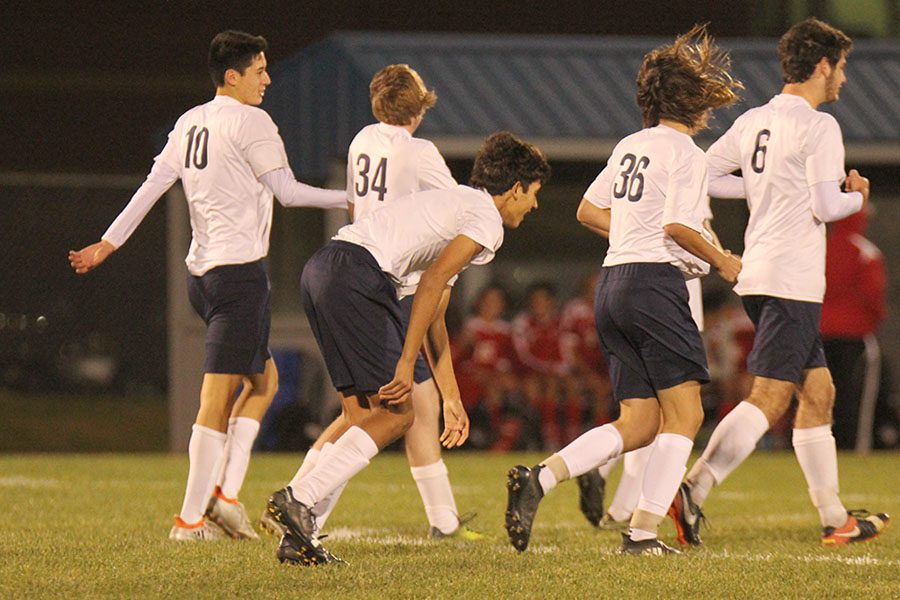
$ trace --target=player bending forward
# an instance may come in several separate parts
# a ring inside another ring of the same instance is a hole
[[[609,248],[604,261],[595,303],[597,330],[608,362],[614,397],[621,404],[618,420],[591,430],[534,467],[514,466],[509,472],[506,529],[514,549],[526,550],[540,499],[560,482],[587,473],[619,455],[656,441],[646,465],[640,498],[619,552],[625,554],[659,554],[678,553],[657,538],[657,531],[677,490],[703,414],[699,386],[709,380],[703,341],[690,312],[685,278],[701,275],[711,263],[727,281],[734,282],[741,267],[740,260],[710,243],[701,234],[706,209],[707,169],[704,155],[690,137],[706,127],[712,109],[734,103],[737,84],[727,72],[728,56],[713,46],[703,27],[696,27],[670,44],[645,55],[637,79],[637,98],[645,128],[619,141],[603,171],[588,189],[578,209],[578,220],[594,232],[609,237]]]
[[[457,184],[436,147],[429,141],[413,137],[427,110],[436,104],[436,95],[427,89],[419,74],[404,63],[385,67],[374,76],[370,85],[372,112],[380,122],[365,127],[354,137],[348,153],[347,189],[351,216],[357,220],[415,191],[456,188]],[[406,455],[424,506],[429,525],[429,537],[436,539],[448,538],[474,540],[482,538],[480,534],[468,528],[458,514],[447,468],[442,459],[439,438],[440,398],[439,387],[447,395],[457,388],[439,380],[437,371],[433,379],[424,360],[417,360],[420,382],[414,386],[411,399],[415,420],[404,436]],[[345,410],[322,433],[310,449],[289,485],[296,485],[333,446],[333,442],[350,427],[351,416]],[[317,527],[322,529],[346,484],[342,484],[313,508]],[[414,281],[400,284],[401,304],[405,326],[408,320],[414,296],[410,294]],[[266,530],[283,534],[283,527],[266,510],[259,521]],[[448,397],[445,402],[452,403],[458,398]]]
[[[779,41],[778,50],[785,86],[768,104],[745,112],[708,151],[711,196],[726,198],[746,198],[751,215],[745,235],[744,267],[735,288],[757,332],[746,364],[754,377],[750,394],[717,425],[703,454],[692,467],[671,508],[681,543],[698,545],[702,506],[713,486],[720,484],[754,449],[761,436],[785,413],[795,392],[799,401],[793,431],[793,447],[824,530],[820,541],[828,547],[873,539],[887,526],[888,515],[846,510],[839,497],[836,447],[831,428],[835,392],[818,328],[825,288],[826,224],[859,211],[869,199],[869,182],[853,169],[845,179],[843,142],[839,126],[833,116],[816,110],[819,105],[836,101],[845,78],[844,69],[852,41],[842,32],[814,18],[795,24]],[[741,168],[742,178],[728,174]]]
[[[503,240],[504,227],[517,228],[527,213],[537,208],[537,194],[551,171],[541,151],[506,132],[489,135],[474,161],[470,185],[444,190],[416,192],[393,201],[344,228],[308,261],[300,278],[305,311],[352,426],[337,439],[326,456],[320,455],[314,468],[298,481],[274,493],[269,501],[269,510],[287,529],[276,556],[283,562],[310,565],[333,560],[315,536],[314,506],[365,467],[379,451],[409,430],[414,418],[410,397],[415,383],[422,383],[414,368],[427,333],[434,353],[435,377],[452,384],[443,393],[445,429],[440,438],[446,448],[456,447],[467,439],[469,425],[454,378],[444,320],[452,282],[468,265],[490,263]],[[407,330],[398,296],[400,285],[413,283],[415,296]]]

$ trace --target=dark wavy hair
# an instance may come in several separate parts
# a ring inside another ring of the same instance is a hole
[[[731,105],[739,98],[735,91],[744,87],[729,74],[730,60],[728,53],[715,46],[704,25],[698,25],[676,39],[673,44],[657,48],[645,55],[637,77],[637,103],[641,110],[644,128],[658,125],[661,119],[669,119],[692,128],[697,127],[708,110]]]
[[[853,42],[848,36],[839,30],[815,18],[809,18],[792,26],[779,40],[778,53],[784,83],[802,83],[811,77],[816,66],[824,56],[833,68],[843,56],[850,53]]]
[[[225,72],[229,69],[234,69],[242,74],[246,68],[252,64],[254,58],[267,50],[267,40],[261,36],[256,36],[243,32],[230,30],[218,33],[213,39],[210,45],[208,59],[208,66],[210,75],[216,87],[223,87]]]
[[[512,188],[518,180],[526,190],[533,182],[538,181],[543,185],[550,177],[551,169],[542,151],[537,147],[521,140],[508,131],[500,131],[492,134],[486,138],[475,159],[470,178],[470,186],[484,188],[490,195],[500,195]]]

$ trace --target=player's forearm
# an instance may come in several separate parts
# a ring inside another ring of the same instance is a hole
[[[126,242],[158,200],[174,183],[178,178],[178,174],[164,163],[157,161],[154,165],[144,182],[134,194],[128,204],[113,222],[102,236],[102,240],[110,244],[115,250]]]
[[[259,178],[273,193],[282,205],[288,207],[308,207],[328,209],[347,209],[347,194],[345,190],[335,190],[319,188],[297,181],[290,169],[282,168],[264,174]]]
[[[830,182],[820,182],[809,187],[812,205],[812,210],[817,219],[826,223],[839,220],[857,212],[862,208],[864,196],[859,192],[841,192],[838,182],[832,181]]]
[[[427,338],[432,361],[432,369],[435,383],[443,399],[459,399],[460,395],[453,368],[449,339],[444,314],[446,307],[442,298],[443,311],[439,309],[438,314],[429,328]],[[449,293],[444,294],[449,297]]]
[[[670,237],[683,249],[713,266],[718,269],[726,257],[725,253],[707,240],[697,231],[687,226],[680,223],[671,223],[664,226],[665,233]]]
[[[408,327],[400,360],[413,364],[420,349],[423,345],[430,325],[434,320],[437,313],[446,281],[440,282],[439,278],[426,271],[421,278],[414,299]]]
[[[609,208],[604,209],[596,206],[587,200],[583,198],[578,208],[576,215],[577,220],[584,226],[600,236],[608,238],[611,222],[611,212]]]
[[[742,199],[746,198],[746,193],[743,178],[730,174],[725,174],[717,176],[709,175],[708,194],[713,197],[723,199]]]

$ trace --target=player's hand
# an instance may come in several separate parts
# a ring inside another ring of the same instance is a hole
[[[869,200],[870,186],[868,178],[862,177],[856,169],[851,169],[845,180],[845,188],[847,192],[860,192],[863,197],[863,208]]]
[[[742,268],[742,263],[740,257],[731,253],[728,249],[723,252],[723,257],[716,266],[717,269],[721,277],[729,283],[737,283],[737,278]]]
[[[101,241],[90,245],[78,251],[70,250],[68,254],[69,262],[78,274],[84,274],[95,268],[101,264],[115,251],[115,247],[110,243],[102,239]]]
[[[397,406],[409,401],[411,394],[413,385],[414,363],[408,365],[401,359],[398,363],[395,369],[395,375],[391,382],[381,387],[378,392],[381,402],[388,406]]]
[[[460,400],[458,399],[445,399],[443,403],[443,411],[445,428],[440,438],[440,442],[445,448],[449,449],[460,446],[467,440],[469,433],[469,418]]]

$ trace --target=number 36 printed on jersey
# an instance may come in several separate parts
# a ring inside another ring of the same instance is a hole
[[[638,158],[633,154],[629,153],[624,155],[620,165],[622,169],[613,188],[613,196],[618,199],[625,197],[632,202],[636,202],[640,200],[642,196],[644,187],[644,171],[650,163],[650,159],[645,156]]]

